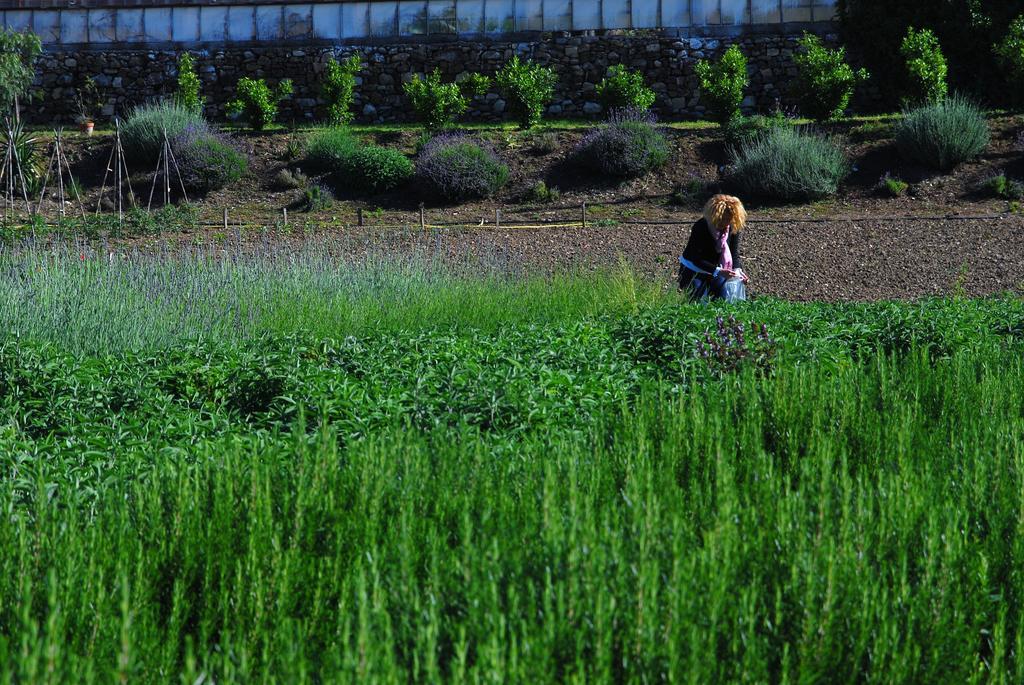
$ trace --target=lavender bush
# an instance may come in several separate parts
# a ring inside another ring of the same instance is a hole
[[[509,178],[509,169],[489,146],[457,134],[445,134],[432,139],[423,147],[417,166],[417,176],[425,186],[449,201],[461,201],[492,196],[506,184]]]
[[[776,352],[777,344],[771,337],[766,324],[752,324],[749,332],[744,324],[737,321],[731,314],[727,319],[721,316],[717,317],[715,330],[706,332],[703,340],[698,343],[697,352],[698,356],[707,362],[712,369],[720,373],[734,372],[745,366],[750,365],[762,372],[770,368]]]
[[[654,127],[655,119],[652,115],[634,110],[615,112],[608,123],[593,130],[581,141],[575,153],[577,159],[582,166],[592,173],[620,178],[638,178],[653,170],[662,166],[668,161],[670,154],[668,140]]]
[[[248,171],[248,159],[227,136],[211,132],[203,127],[189,126],[171,140],[172,150],[180,171],[183,182],[188,190],[201,194],[220,189],[240,179]]]

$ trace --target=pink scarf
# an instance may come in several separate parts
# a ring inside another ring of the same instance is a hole
[[[716,231],[709,222],[709,229],[715,242],[716,249],[720,256],[718,265],[720,269],[733,270],[733,261],[728,242],[729,233],[728,229],[721,232]]]

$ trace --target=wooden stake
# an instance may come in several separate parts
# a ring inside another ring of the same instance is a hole
[[[283,219],[284,227],[287,228],[288,226],[288,215],[287,208],[283,208]]]
[[[363,210],[361,207],[357,209],[357,224],[360,228],[364,225],[363,214]]]
[[[501,210],[499,209],[495,209],[495,227],[498,228],[500,227]]]
[[[225,207],[223,210],[223,228],[226,236],[229,226],[228,213],[228,209]]]
[[[421,230],[426,230],[425,220],[425,216],[424,205],[421,203],[419,207],[419,214],[420,226]]]
[[[582,227],[585,228],[587,227],[587,210],[586,203],[587,202],[583,201],[581,207],[581,211]]]

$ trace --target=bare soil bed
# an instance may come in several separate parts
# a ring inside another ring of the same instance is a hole
[[[572,161],[573,152],[586,130],[569,126],[527,133],[500,129],[472,132],[491,143],[511,166],[512,180],[496,198],[454,206],[440,205],[412,184],[398,192],[358,199],[337,188],[338,200],[330,209],[315,213],[298,212],[303,189],[283,189],[274,185],[279,170],[302,168],[302,159],[288,159],[288,153],[308,132],[235,133],[251,151],[251,172],[237,184],[195,200],[208,227],[195,234],[130,237],[111,242],[111,249],[134,249],[172,242],[243,243],[250,246],[273,244],[285,249],[326,234],[340,239],[347,252],[415,250],[510,261],[542,271],[613,266],[621,259],[672,286],[677,258],[700,207],[673,197],[674,191],[696,178],[716,189],[728,153],[716,128],[667,127],[674,154],[667,168],[636,181],[616,183],[586,175]],[[983,156],[944,176],[903,162],[896,151],[889,122],[844,123],[828,129],[847,150],[854,170],[837,197],[808,205],[777,205],[746,197],[753,221],[745,236],[744,257],[756,293],[801,300],[902,299],[956,292],[975,295],[1024,290],[1024,260],[1016,247],[1024,242],[1024,216],[980,189],[985,180],[999,173],[1024,179],[1024,156],[1017,146],[1024,118],[1011,116],[992,119],[993,142]],[[110,138],[74,136],[68,154],[84,186],[88,205],[95,207]],[[415,154],[416,130],[365,130],[367,140]],[[885,199],[876,189],[880,177],[887,172],[912,184],[906,197]],[[539,179],[562,191],[558,201],[541,205],[529,199],[529,188]],[[133,175],[137,194],[148,195],[150,179],[142,172]],[[217,226],[227,208],[233,226],[226,232]],[[581,226],[581,204],[587,202],[588,226]],[[281,226],[283,208],[290,208],[290,226]],[[419,230],[421,204],[428,228]],[[495,210],[501,210],[501,226],[495,226]],[[365,226],[355,226],[361,208]]]

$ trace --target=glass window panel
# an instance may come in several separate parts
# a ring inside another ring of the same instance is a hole
[[[151,42],[169,42],[173,40],[172,23],[172,14],[173,10],[170,8],[148,8],[144,10],[145,40]]]
[[[633,0],[632,5],[632,22],[634,28],[657,28],[659,19],[659,4],[660,0]]]
[[[173,39],[178,42],[195,42],[199,40],[199,25],[200,19],[199,8],[176,7],[172,9],[172,23]]]
[[[813,5],[813,21],[832,21],[836,19],[837,11],[835,0],[814,0]]]
[[[283,6],[279,5],[265,5],[256,7],[255,18],[256,32],[258,40],[281,40],[283,37]]]
[[[333,3],[323,4],[314,5],[312,9],[312,30],[314,37],[322,39],[337,39],[341,37],[341,14],[340,5]]]
[[[749,9],[747,0],[720,0],[721,12],[721,22],[724,24],[732,24],[749,23]]]
[[[88,22],[86,10],[62,10],[61,15],[61,43],[68,44],[84,43],[88,42]]]
[[[94,9],[89,11],[89,42],[94,43],[110,43],[116,41],[116,11],[108,9]]]
[[[783,7],[783,21],[788,22],[808,22],[812,20],[811,11],[811,0],[784,0]]]
[[[396,28],[395,24],[397,8],[397,2],[370,2],[370,34],[373,36],[395,36]]]
[[[5,22],[9,29],[20,32],[30,30],[32,19],[32,12],[28,10],[7,10]]]
[[[33,23],[34,30],[40,37],[44,44],[60,43],[60,30],[59,13],[55,11],[42,11],[38,10],[34,12]]]
[[[200,40],[204,42],[220,42],[225,40],[226,36],[227,7],[212,7],[202,6],[200,9],[200,18],[199,22],[200,30]]]
[[[602,19],[604,28],[613,29],[626,29],[631,27],[631,15],[630,0],[604,0],[602,9],[603,15]]]
[[[312,36],[312,5],[286,5],[284,15],[284,34],[285,38],[303,38]]]
[[[142,9],[121,9],[116,12],[116,34],[118,42],[139,42],[144,39],[143,32]]]
[[[694,25],[716,25],[721,24],[721,15],[719,11],[719,4],[718,0],[692,0],[692,21]]]
[[[227,27],[227,31],[228,39],[232,41],[250,41],[255,39],[255,20],[254,7],[236,6],[228,8]]]
[[[514,31],[514,5],[513,0],[485,0],[485,31],[489,33],[509,33]]]
[[[778,0],[752,0],[752,23],[779,23],[781,20],[781,13]]]
[[[566,31],[571,30],[571,7],[570,0],[543,0],[543,8],[544,30],[553,31]]]
[[[399,5],[399,35],[422,35],[427,33],[427,8],[425,0],[403,0]]]
[[[483,0],[458,0],[456,4],[458,32],[461,34],[483,33]]]
[[[586,2],[577,1],[572,4],[572,25],[574,30],[590,30],[602,28],[601,8],[599,2],[590,1]]]
[[[342,6],[342,31],[343,37],[350,38],[367,37],[370,33],[369,29],[368,6],[366,3],[344,3]]]
[[[428,4],[428,24],[427,31],[431,34],[448,34],[455,33],[457,29],[456,23],[455,0],[430,0]]]
[[[688,0],[662,0],[662,26],[667,28],[686,27],[690,25],[690,17]]]
[[[543,0],[516,0],[515,7],[516,12],[515,21],[515,31],[543,31]]]

